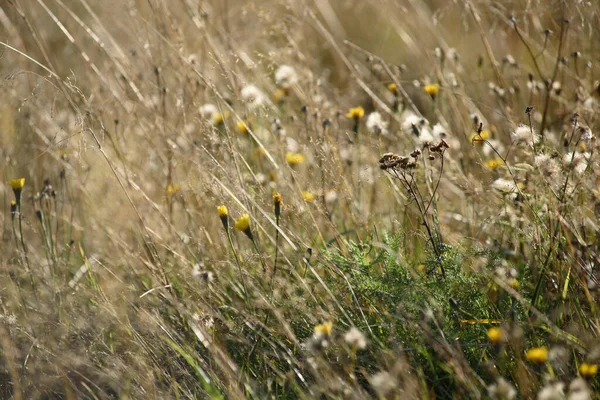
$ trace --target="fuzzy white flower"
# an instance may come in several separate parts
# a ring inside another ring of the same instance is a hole
[[[591,393],[587,383],[582,377],[578,377],[571,382],[569,386],[569,391],[568,400],[591,400]]]
[[[345,342],[353,348],[356,349],[362,349],[366,348],[367,342],[365,335],[359,330],[355,327],[352,327],[349,331],[348,330],[344,336]]]
[[[200,117],[204,119],[211,122],[215,121],[216,119],[219,114],[218,108],[213,104],[208,103],[203,105],[199,108]]]
[[[496,382],[488,387],[488,393],[490,398],[495,399],[511,400],[515,398],[517,394],[517,392],[515,388],[512,384],[502,377],[499,377]]]
[[[581,136],[581,140],[586,141],[588,141],[592,139],[593,138],[593,134],[590,128],[589,127],[581,126],[579,129]]]
[[[332,190],[325,192],[324,199],[326,204],[329,205],[333,204],[337,199],[338,197],[337,192],[333,190]]]
[[[539,154],[535,156],[534,163],[536,167],[537,167],[544,177],[551,178],[558,174],[560,167],[556,159],[546,154]]]
[[[424,125],[420,127],[419,131],[419,135],[417,140],[418,142],[421,146],[430,145],[434,143],[435,139],[430,128],[426,125]]]
[[[382,371],[370,377],[369,382],[373,388],[380,396],[384,396],[395,389],[397,386],[397,382],[395,378],[391,374],[386,371]]]
[[[421,117],[417,116],[414,112],[408,110],[403,112],[401,116],[402,124],[401,122],[401,127],[404,132],[410,134],[414,132],[415,127],[418,131],[424,126],[429,124],[427,120]]]
[[[294,85],[298,82],[298,74],[294,68],[288,65],[281,65],[275,73],[275,80],[277,85],[283,88],[288,88]]]
[[[499,178],[494,181],[491,186],[494,189],[502,193],[507,194],[515,192],[517,190],[516,186],[512,180],[502,179],[504,178]]]
[[[253,85],[247,85],[242,89],[240,94],[242,99],[251,109],[256,108],[262,105],[265,101],[266,97],[264,93],[257,87]]]
[[[590,153],[584,152],[568,152],[563,157],[563,164],[567,167],[572,167],[576,173],[581,174],[587,169],[590,157]]]
[[[388,131],[387,130],[388,122],[384,120],[379,112],[376,111],[369,114],[366,122],[366,126],[369,131],[374,134],[378,134],[387,135]]]
[[[536,132],[536,131],[528,126],[522,124],[517,126],[515,130],[511,133],[511,137],[513,144],[524,144],[530,147],[539,142],[541,138]]]
[[[549,384],[545,385],[538,393],[537,398],[539,400],[562,400],[566,399],[564,392],[564,383],[560,382],[555,382],[557,383]]]

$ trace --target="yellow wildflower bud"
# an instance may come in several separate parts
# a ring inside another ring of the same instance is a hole
[[[549,352],[547,347],[541,346],[543,347],[537,347],[529,349],[526,353],[526,358],[533,363],[537,364],[541,364],[546,362],[548,358],[548,352]]]
[[[282,198],[281,194],[280,194],[277,192],[275,192],[273,196],[274,208],[274,212],[276,217],[279,218],[281,212]]]
[[[331,321],[327,321],[322,324],[317,325],[314,329],[315,331],[315,335],[320,336],[330,336],[330,335],[332,331],[333,325]]]
[[[489,341],[493,344],[499,344],[506,341],[506,334],[504,330],[500,327],[492,327],[488,329],[487,334]]]
[[[286,162],[291,166],[295,166],[300,164],[304,162],[304,157],[302,154],[298,153],[287,152],[286,155]]]
[[[237,131],[243,134],[247,134],[248,133],[248,129],[250,126],[250,122],[246,120],[238,120],[237,124],[236,122],[236,127]]]
[[[226,231],[228,228],[228,211],[225,205],[220,205],[222,206],[218,206],[217,209],[219,216]]]
[[[21,196],[21,192],[25,184],[25,178],[21,178],[17,179],[9,180],[8,184],[12,188],[15,195],[16,203],[18,205],[20,205]]]
[[[305,191],[301,193],[302,198],[306,201],[308,202],[312,202],[313,201],[315,197],[313,193],[306,191]]]
[[[354,121],[361,119],[364,115],[365,111],[364,111],[363,107],[359,106],[358,107],[350,108],[349,112],[346,115],[347,118],[350,118],[356,120]]]
[[[489,160],[484,163],[484,165],[485,167],[493,170],[504,164],[504,161],[500,158],[494,158],[496,159]]]
[[[582,377],[587,378],[591,378],[597,374],[598,370],[598,364],[582,363],[579,367],[579,372]]]
[[[439,92],[439,84],[435,83],[437,84],[429,84],[424,86],[424,89],[427,94],[434,99],[438,94]]]
[[[388,84],[387,87],[388,91],[392,93],[393,95],[397,95],[398,93],[398,89],[396,84],[392,82],[393,83]]]
[[[249,215],[247,214],[243,214],[242,216],[235,221],[235,229],[245,234],[252,240],[253,238],[252,233],[250,229],[250,222]]]
[[[484,141],[490,139],[491,135],[490,131],[486,130],[482,130],[480,134],[476,132],[472,133],[469,139],[470,142],[475,145],[480,145],[484,144]]]

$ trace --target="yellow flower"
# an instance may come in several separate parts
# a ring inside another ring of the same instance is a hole
[[[439,84],[435,83],[437,84],[429,84],[424,86],[424,89],[427,94],[433,98],[435,98],[437,95],[439,91]]]
[[[494,158],[496,159],[489,160],[484,163],[484,165],[485,167],[493,170],[504,164],[504,161],[500,158]]]
[[[245,232],[249,231],[249,222],[250,224],[249,215],[247,214],[243,214],[242,216],[235,221],[235,229],[237,230],[245,233]]]
[[[476,132],[472,133],[470,137],[469,136],[469,141],[473,144],[481,145],[485,143],[483,142],[490,139],[491,135],[490,131],[486,130],[481,130],[483,131],[479,134]]]
[[[507,282],[510,287],[515,290],[516,290],[520,287],[520,283],[516,278],[512,278],[507,281]]]
[[[223,217],[227,217],[228,215],[228,210],[226,206],[224,205],[222,205],[217,207],[218,213],[221,218]]]
[[[278,192],[275,192],[273,196],[274,208],[274,212],[277,218],[280,214],[281,213],[282,197]]]
[[[21,178],[17,179],[14,179],[9,181],[8,183],[14,191],[15,190],[22,190],[24,186],[25,182],[25,178]]]
[[[288,90],[286,89],[278,88],[273,94],[273,101],[277,103],[277,102],[281,102],[288,94]]]
[[[586,363],[582,363],[579,368],[580,375],[585,378],[590,378],[596,375],[598,371],[598,365],[594,364]]]
[[[322,336],[330,336],[333,326],[332,322],[331,321],[327,321],[322,324],[317,325],[314,329],[315,331],[315,335]]]
[[[248,128],[250,125],[249,121],[245,120],[238,120],[237,125],[236,123],[236,128],[238,131],[239,132],[243,134],[247,134],[248,132]]]
[[[541,346],[543,347],[537,347],[529,349],[526,353],[526,358],[530,361],[536,364],[541,364],[547,361],[548,357],[548,352],[549,352],[547,347]]]
[[[315,197],[313,193],[306,191],[305,191],[301,193],[302,198],[306,201],[308,202],[312,202],[313,201]]]
[[[506,341],[506,335],[504,329],[503,329],[499,327],[492,327],[488,329],[487,334],[489,341],[493,344],[499,344],[505,341]]]
[[[291,166],[295,166],[300,164],[303,163],[305,158],[302,154],[298,153],[287,152],[286,155],[286,162]]]
[[[229,223],[228,216],[228,211],[225,205],[217,206],[217,210],[222,223],[226,231],[228,232],[228,225],[229,227],[228,221]]]
[[[214,117],[213,121],[213,125],[217,126],[222,124],[226,118],[228,118],[230,114],[228,111],[223,112],[225,113],[217,113]]]
[[[175,185],[169,184],[167,187],[167,194],[168,196],[172,196],[176,194],[181,190],[181,186],[179,185]]]
[[[387,86],[388,92],[389,90],[392,94],[397,95],[398,93],[398,89],[396,84],[392,82],[393,83],[388,84]]]
[[[356,120],[360,119],[364,116],[365,110],[360,106],[356,107],[350,109],[346,115],[347,118],[350,118]]]

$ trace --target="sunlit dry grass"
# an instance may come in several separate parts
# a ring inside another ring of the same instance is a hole
[[[344,1],[328,0],[89,2],[85,0],[11,0],[0,5],[1,61],[3,100],[0,109],[1,196],[3,200],[0,302],[1,397],[19,399],[58,398],[490,398],[593,399],[600,356],[598,308],[599,218],[598,159],[599,102],[600,6],[594,2],[545,1]]]

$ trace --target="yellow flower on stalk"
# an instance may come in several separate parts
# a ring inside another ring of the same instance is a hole
[[[504,164],[504,161],[500,158],[494,158],[496,159],[489,160],[484,163],[484,165],[485,167],[493,170]]]
[[[582,377],[587,378],[591,378],[597,374],[598,370],[598,364],[582,363],[579,367],[579,372]]]
[[[480,134],[476,132],[472,133],[470,137],[469,136],[469,141],[473,144],[478,145],[483,145],[485,140],[489,140],[491,138],[491,134],[489,130],[482,130]]]
[[[330,336],[330,335],[332,331],[333,325],[331,321],[327,321],[322,324],[317,325],[314,329],[315,333],[315,335],[320,336]]]
[[[276,191],[273,195],[274,211],[275,214],[277,218],[278,218],[281,212],[282,200],[282,195],[277,192]]]
[[[303,191],[301,194],[301,195],[303,199],[304,200],[308,202],[312,202],[314,200],[315,196],[313,193],[307,191]]]
[[[506,341],[506,334],[504,330],[500,327],[492,327],[488,329],[487,334],[489,341],[493,344],[499,344],[505,341]]]
[[[350,108],[350,109],[346,115],[347,118],[350,118],[356,120],[354,121],[361,119],[364,115],[365,111],[364,111],[363,107],[359,106],[358,107]]]
[[[25,182],[25,178],[21,178],[17,179],[14,179],[9,181],[8,183],[14,191],[15,190],[22,190],[24,186]]]
[[[295,166],[303,163],[305,159],[303,155],[299,153],[286,152],[286,162],[291,166]]]
[[[435,98],[439,92],[439,88],[440,88],[439,84],[435,83],[437,84],[429,84],[424,86],[424,90],[430,97]]]
[[[220,205],[222,206],[218,206],[217,209],[219,216],[226,231],[228,230],[228,211],[226,206],[224,205]]]
[[[230,113],[227,111],[223,112],[225,113],[218,113],[214,116],[213,123],[216,126],[223,124],[224,120],[229,117]]]
[[[25,184],[25,178],[18,178],[20,179],[15,179],[8,181],[9,186],[12,188],[15,195],[16,203],[19,207],[20,206],[21,198],[21,192]]]
[[[250,126],[250,122],[246,120],[238,120],[237,124],[236,122],[236,127],[237,131],[243,134],[247,134],[248,133],[248,129]]]
[[[393,94],[393,95],[397,95],[398,93],[398,88],[396,84],[397,83],[391,83],[387,85],[387,90]]]
[[[515,278],[511,278],[510,280],[509,278],[507,282],[510,287],[515,290],[519,289],[520,285],[520,282]]]
[[[250,219],[248,214],[244,214],[236,220],[234,225],[235,229],[246,234],[248,237],[252,239],[252,237],[250,227]]]
[[[548,358],[548,348],[544,346],[540,347],[537,347],[529,349],[526,353],[526,358],[533,363],[537,364],[541,364],[546,362]]]
[[[175,185],[169,184],[167,187],[167,194],[168,196],[172,196],[176,194],[181,190],[181,186],[179,185]]]

